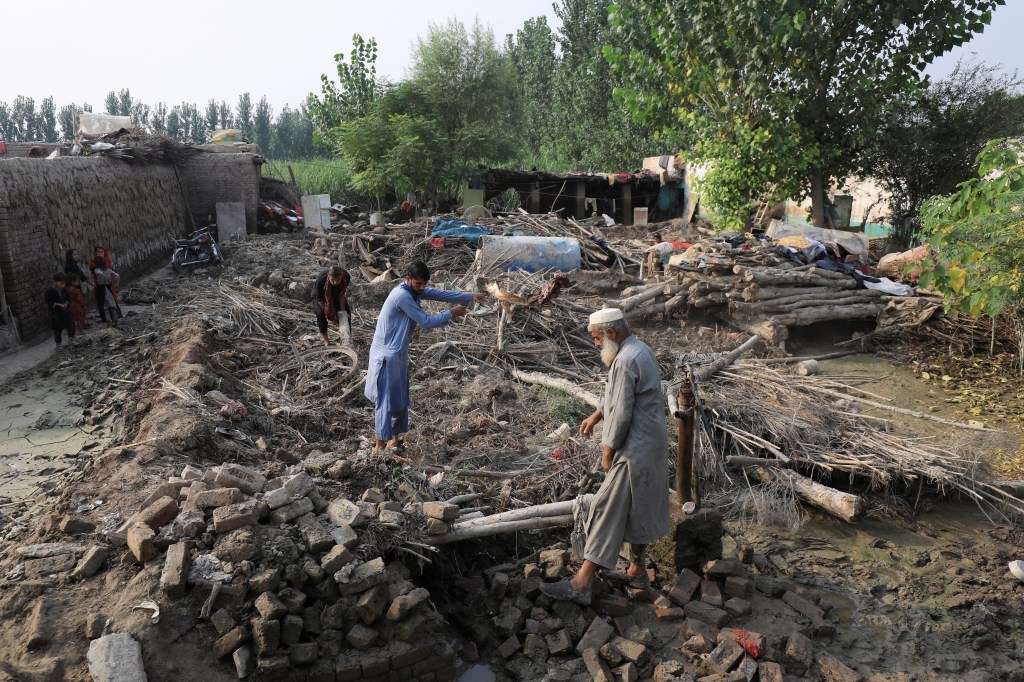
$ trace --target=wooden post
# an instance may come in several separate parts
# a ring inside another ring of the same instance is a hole
[[[677,501],[680,505],[690,502],[699,503],[699,492],[696,496],[693,477],[694,465],[694,417],[696,402],[688,381],[680,387],[677,396],[680,409],[677,413],[678,429],[676,480]]]
[[[586,218],[586,183],[582,181],[576,181],[576,204],[574,217],[578,220],[582,220]]]
[[[541,208],[540,201],[541,203],[540,186],[538,181],[534,181],[531,186],[530,190],[529,211],[534,214],[537,214],[541,213]]]
[[[632,185],[630,181],[620,185],[620,195],[622,207],[622,224],[629,226],[633,225]]]

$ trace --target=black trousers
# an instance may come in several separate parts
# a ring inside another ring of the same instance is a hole
[[[102,285],[94,286],[94,296],[98,310],[100,319],[103,323],[107,321],[105,299],[106,287]]]
[[[75,338],[75,325],[73,316],[69,310],[62,310],[60,311],[51,311],[51,322],[55,343],[59,346],[62,342],[62,333],[66,330],[69,341]]]

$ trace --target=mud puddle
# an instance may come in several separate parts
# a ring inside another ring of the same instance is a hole
[[[12,518],[30,512],[53,491],[57,490],[64,477],[81,469],[94,453],[99,451],[112,436],[115,406],[93,402],[94,383],[82,378],[83,368],[77,359],[66,359],[55,367],[48,366],[17,381],[7,382],[0,398],[0,512]]]

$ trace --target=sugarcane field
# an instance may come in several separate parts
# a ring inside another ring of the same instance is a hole
[[[956,682],[1024,681],[1024,84],[1013,65],[993,66],[980,37],[1018,23],[1000,0],[969,0],[920,8],[778,3],[644,2],[608,6],[588,0],[471,9],[463,1],[341,9],[313,0],[322,26],[346,24],[282,56],[296,81],[275,83],[270,67],[238,63],[233,79],[259,68],[272,99],[148,105],[124,88],[96,107],[0,94],[0,158],[0,622],[0,682],[406,682]],[[160,94],[142,96],[180,99],[175,73]],[[273,110],[280,89],[301,105]],[[167,30],[193,30],[181,17],[165,17]],[[383,24],[391,9],[409,21]],[[221,73],[217,93],[236,87]]]

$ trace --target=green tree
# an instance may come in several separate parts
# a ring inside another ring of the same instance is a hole
[[[57,120],[60,130],[61,139],[66,142],[75,139],[76,133],[76,124],[77,117],[81,110],[76,104],[73,103],[62,106],[57,114]],[[2,132],[0,132],[0,137],[2,137]]]
[[[167,115],[166,128],[166,135],[171,138],[177,140],[182,141],[184,137],[182,129],[182,121],[179,106],[174,106]]]
[[[517,155],[516,132],[519,124],[516,109],[507,105],[515,100],[515,74],[510,61],[498,48],[492,31],[476,21],[469,31],[459,20],[451,20],[443,25],[430,24],[426,38],[419,38],[413,52],[412,84],[430,104],[430,117],[437,123],[439,136],[445,146],[446,164],[436,184],[445,199],[457,199],[470,174],[485,166],[509,162]]]
[[[39,118],[34,99],[19,95],[13,101],[11,109],[11,116],[14,127],[15,135],[14,140],[27,142],[39,140]]]
[[[218,105],[219,113],[219,124],[222,129],[229,129],[234,128],[234,121],[231,108],[223,99]]]
[[[905,94],[925,85],[924,68],[936,57],[969,40],[991,20],[991,10],[1004,0],[881,0],[875,3],[823,2],[819,0],[773,0],[729,3],[707,0],[667,3],[656,0],[639,0],[612,6],[615,23],[626,40],[607,55],[632,82],[624,99],[641,117],[661,119],[674,114],[666,129],[694,136],[694,147],[714,164],[726,158],[751,158],[759,170],[751,177],[738,172],[720,175],[717,181],[731,185],[732,194],[769,194],[772,175],[783,185],[798,185],[802,194],[811,196],[813,223],[824,226],[824,191],[831,181],[844,179],[859,166],[873,135]],[[800,143],[794,158],[785,150],[794,140]]]
[[[256,106],[253,127],[254,141],[265,153],[269,153],[271,146],[271,141],[273,117],[273,112],[272,108],[267,100],[266,96],[262,96]]]
[[[253,138],[253,108],[250,93],[246,92],[240,96],[237,104],[235,121],[237,126],[248,140]]]
[[[151,128],[154,133],[162,135],[169,135],[168,130],[168,108],[165,102],[158,102],[153,108],[149,123]]]
[[[1024,97],[1020,93],[1021,80],[1017,76],[1003,73],[996,67],[973,60],[959,62],[948,77],[937,82],[896,110],[880,131],[865,160],[864,173],[878,180],[890,196],[888,221],[896,227],[893,242],[904,248],[910,245],[913,234],[920,226],[920,210],[924,201],[931,196],[950,194],[963,182],[974,176],[977,164],[976,156],[990,139],[1024,134]]]
[[[558,64],[556,52],[557,41],[544,16],[542,16],[526,20],[522,28],[506,37],[505,52],[509,57],[516,75],[517,102],[521,117],[521,140],[523,152],[520,158],[523,165],[549,169],[555,166],[554,134],[551,101]]]
[[[944,294],[947,306],[976,317],[984,314],[995,316],[1011,305],[1020,305],[1024,279],[1024,141],[997,139],[989,142],[976,157],[977,176],[960,184],[953,194],[930,199],[922,208],[923,230],[934,255],[920,262],[924,270],[920,278],[920,286],[934,288]]]
[[[285,105],[274,124],[271,145],[268,152],[271,157],[286,159],[309,158],[316,154],[316,148],[313,137],[313,126],[304,108],[292,109]]]
[[[353,120],[367,115],[371,104],[376,100],[382,88],[376,77],[376,63],[378,52],[376,40],[372,37],[367,41],[357,32],[352,39],[353,46],[347,61],[344,54],[339,53],[334,55],[338,80],[337,84],[325,74],[321,75],[321,98],[311,93],[306,104],[314,127],[315,140],[322,146],[330,148],[337,144],[331,137],[343,122]]]
[[[207,104],[205,111],[205,115],[204,122],[207,128],[211,133],[219,128],[219,107],[217,103],[214,99],[210,99]]]
[[[44,142],[50,143],[54,143],[58,141],[56,108],[52,97],[47,97],[42,102],[40,106],[39,121],[39,135]]]
[[[11,107],[5,102],[0,102],[0,139],[8,141],[16,141],[16,129],[13,121],[13,117]]]
[[[106,115],[127,115],[127,113],[121,114],[120,103],[116,92],[112,91],[109,91],[104,100],[104,112]]]

